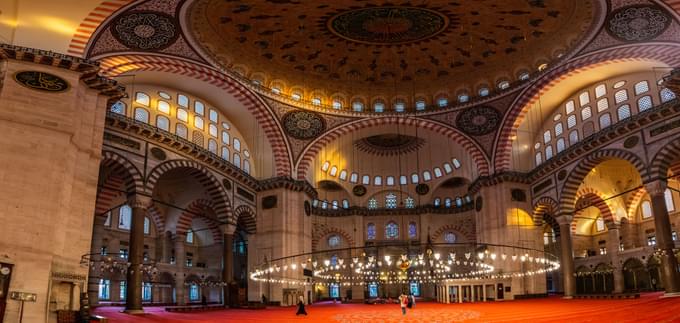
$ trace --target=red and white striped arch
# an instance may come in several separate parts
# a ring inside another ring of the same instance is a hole
[[[489,163],[482,149],[472,140],[455,129],[443,124],[430,120],[416,118],[396,117],[381,117],[379,118],[370,118],[353,121],[339,126],[327,132],[308,145],[298,159],[297,166],[297,177],[301,180],[305,178],[314,159],[325,146],[337,139],[353,132],[372,127],[383,125],[397,125],[414,126],[441,134],[461,145],[470,155],[475,162],[481,176],[489,176]]]
[[[70,42],[68,48],[68,54],[80,57],[83,57],[86,49],[92,36],[100,25],[116,11],[134,1],[135,0],[104,0],[87,15],[79,25]]]
[[[106,76],[113,77],[129,71],[158,71],[187,76],[217,87],[238,99],[256,119],[271,144],[277,176],[291,176],[292,162],[289,152],[289,147],[282,130],[274,114],[269,108],[258,96],[238,82],[230,78],[224,74],[210,67],[173,57],[154,55],[136,55],[132,54],[105,58],[101,60],[102,73]]]
[[[580,73],[602,66],[614,63],[634,61],[658,61],[671,66],[677,66],[680,62],[680,44],[664,43],[645,43],[620,46],[615,48],[608,48],[575,58],[561,66],[548,72],[520,94],[506,114],[502,127],[499,133],[493,158],[494,171],[497,173],[509,170],[512,152],[512,142],[517,130],[531,107],[541,96],[564,80]]]

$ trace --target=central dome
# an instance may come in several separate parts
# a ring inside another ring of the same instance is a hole
[[[386,110],[391,110],[397,100],[404,101],[408,109],[414,105],[410,98],[421,97],[431,106],[439,96],[455,98],[462,93],[472,97],[508,87],[572,51],[592,26],[596,15],[595,0],[548,0],[538,1],[516,0],[492,1],[467,0],[390,3],[372,0],[294,1],[251,0],[247,1],[195,0],[189,7],[187,21],[194,41],[217,65],[275,91],[262,92],[285,95],[300,101],[330,106],[335,97],[345,98],[341,107],[347,108],[352,100],[362,100],[366,108],[381,100]]]
[[[413,7],[374,7],[353,10],[341,13],[330,18],[327,24],[329,30],[339,36],[348,40],[367,44],[384,45],[408,43],[423,40],[434,36],[440,33],[448,26],[449,20],[447,16],[428,9]]]

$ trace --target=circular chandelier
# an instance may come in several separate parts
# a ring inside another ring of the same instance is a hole
[[[136,270],[140,270],[144,274],[154,276],[158,274],[158,270],[155,261],[145,261],[141,264],[134,268],[127,258],[128,254],[116,253],[111,253],[104,255],[96,253],[82,255],[80,262],[81,266],[88,267],[93,271],[98,271],[101,273],[116,273],[127,274],[129,270],[132,274]]]
[[[249,274],[252,281],[297,285],[334,284],[345,286],[378,283],[384,284],[431,283],[460,280],[504,279],[516,277],[528,277],[555,271],[560,267],[557,257],[543,250],[507,245],[472,243],[422,243],[394,242],[372,246],[325,250],[291,256],[265,261]]]

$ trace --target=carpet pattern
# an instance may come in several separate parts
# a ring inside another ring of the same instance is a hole
[[[359,323],[367,322],[386,323],[406,322],[411,323],[478,322],[616,322],[680,322],[680,298],[659,298],[660,293],[642,294],[640,299],[616,300],[563,300],[557,297],[542,299],[487,303],[444,304],[420,302],[403,317],[397,304],[376,305],[319,303],[307,307],[308,316],[295,317],[295,307],[272,307],[265,310],[227,310],[198,313],[166,313],[163,308],[145,308],[148,314],[141,316],[133,316],[121,313],[120,307],[107,307],[95,309],[95,313],[109,318],[112,323],[140,322],[145,323],[172,323],[245,322],[249,323],[272,322],[314,322]]]

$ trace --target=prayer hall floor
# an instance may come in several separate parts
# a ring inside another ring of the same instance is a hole
[[[318,303],[307,307],[308,316],[295,317],[296,307],[271,307],[264,310],[247,310],[235,309],[197,313],[168,313],[161,307],[145,307],[147,314],[142,316],[133,316],[120,313],[121,307],[106,307],[95,309],[95,313],[109,318],[112,323],[143,322],[186,323],[211,322],[245,322],[249,323],[266,322],[337,322],[341,323],[368,322],[390,323],[395,322],[422,323],[465,322],[651,322],[680,322],[680,298],[659,298],[660,293],[645,293],[638,299],[614,300],[564,300],[558,297],[542,299],[484,303],[444,304],[428,302],[420,302],[403,317],[398,304],[385,304],[379,305]]]

